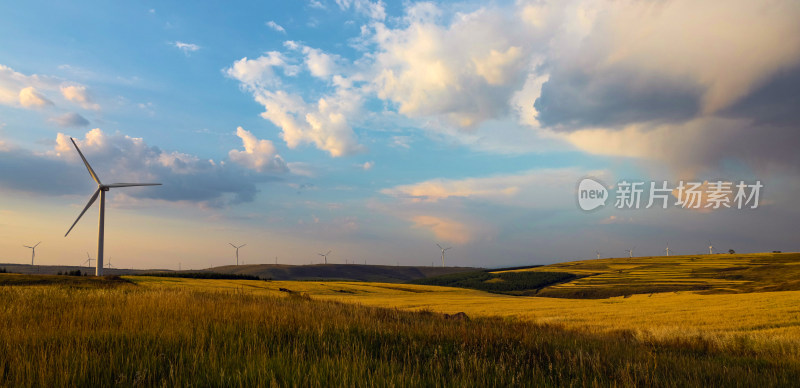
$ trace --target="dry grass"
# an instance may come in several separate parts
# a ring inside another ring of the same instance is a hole
[[[370,286],[348,283],[325,283],[226,281],[140,279],[140,286],[121,283],[101,288],[79,288],[61,285],[0,287],[0,386],[349,386],[673,386],[678,385],[701,386],[791,386],[800,379],[800,358],[795,348],[757,348],[745,341],[723,347],[699,338],[663,343],[644,342],[623,331],[601,334],[567,329],[559,325],[541,324],[498,318],[473,318],[468,321],[449,321],[436,314],[359,306],[313,299],[333,296],[404,293],[427,296],[437,295],[424,287],[385,285]],[[302,288],[319,296],[312,298],[273,290],[273,286]],[[358,294],[346,294],[340,290],[352,290]]]
[[[179,287],[185,289],[251,293],[257,295],[283,295],[282,288],[308,294],[314,298],[369,306],[395,308],[414,311],[427,310],[442,313],[466,312],[470,316],[511,318],[529,322],[556,324],[572,329],[602,333],[609,333],[621,330],[628,331],[640,339],[650,341],[671,341],[699,337],[721,344],[736,342],[742,339],[767,346],[775,345],[800,347],[800,291],[736,294],[720,294],[708,295],[692,292],[646,294],[604,299],[572,299],[510,296],[465,289],[433,286],[346,282],[246,281],[180,279],[167,279],[131,277],[133,281],[144,287],[159,289]]]

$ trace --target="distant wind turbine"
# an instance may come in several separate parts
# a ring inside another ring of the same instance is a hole
[[[445,255],[445,251],[446,251],[453,248],[452,247],[444,248],[440,245],[437,242],[436,246],[440,248],[441,252],[442,267],[446,266],[445,265],[444,257]]]
[[[242,244],[244,245],[237,246],[232,243],[229,243],[231,246],[235,248],[236,252],[236,264],[238,267],[239,263],[239,248],[241,248],[247,245],[248,244]]]
[[[327,264],[327,255],[328,255],[333,251],[329,250],[326,254],[318,253],[318,255],[323,257],[324,259],[324,263]]]
[[[89,265],[87,266],[91,267],[92,266],[91,262],[95,259],[91,258],[91,257],[89,253],[87,251],[87,260],[82,263],[82,264],[86,264],[88,262]]]
[[[107,264],[106,262],[106,267],[109,268],[116,268],[112,265],[111,261],[111,257],[109,257]]]
[[[666,250],[665,248],[666,254],[666,256],[670,256],[670,249],[667,241]]]
[[[98,185],[96,190],[81,213],[66,233],[65,238],[89,208],[99,196],[100,198],[99,210],[98,241],[98,250],[96,264],[96,276],[101,276],[103,272],[104,229],[105,201],[105,194],[109,189],[114,188],[141,186],[151,186],[162,185],[159,183],[115,183],[106,185],[102,184],[99,178],[90,165],[78,147],[74,139],[70,138],[86,167],[91,177]]]
[[[709,247],[708,245],[709,250],[709,254],[712,255],[713,253],[713,246],[711,242],[709,240]]]
[[[601,253],[598,251],[596,251],[596,254],[598,261],[600,258]]]
[[[635,248],[635,246],[632,248],[624,251],[629,253],[629,257],[631,258],[633,257],[633,253]]]
[[[32,249],[32,253],[31,264],[33,267],[34,263],[35,253],[35,249],[41,242],[41,241],[35,244],[36,245],[30,246],[24,245],[24,247]]]

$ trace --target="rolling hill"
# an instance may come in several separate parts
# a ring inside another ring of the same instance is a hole
[[[498,270],[488,270],[431,277],[413,281],[422,284],[468,288],[515,295],[584,299],[590,299],[669,292],[696,291],[707,294],[763,292],[800,290],[800,253],[757,253],[753,254],[728,254],[616,258],[567,262],[529,268]]]
[[[800,290],[800,253],[755,253],[751,254],[727,254],[618,258],[578,261],[554,264],[515,272],[528,271],[568,273],[578,276],[574,280],[544,287],[535,294],[539,296],[573,298],[603,298],[636,294],[684,291],[698,291],[710,294]]]
[[[291,265],[275,265],[262,264],[256,265],[223,266],[211,268],[203,271],[222,273],[240,274],[257,276],[263,279],[282,280],[335,280],[398,283],[430,277],[481,270],[473,267],[438,267],[416,266],[391,266],[348,264],[324,264],[295,266]]]

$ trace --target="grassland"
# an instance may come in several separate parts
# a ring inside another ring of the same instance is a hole
[[[281,288],[300,294],[306,294],[315,299],[412,311],[429,311],[452,314],[463,311],[471,317],[497,317],[541,324],[553,324],[573,330],[603,334],[625,331],[639,340],[647,342],[667,342],[697,339],[722,345],[743,341],[766,347],[778,344],[800,345],[800,291],[736,294],[701,294],[694,292],[677,292],[637,295],[604,299],[575,299],[515,296],[489,293],[469,289],[406,284],[346,282],[241,281],[129,277],[142,287],[161,290],[175,288],[202,291],[207,290],[275,296],[285,295]]]
[[[745,341],[721,345],[700,339],[668,342],[643,342],[627,331],[600,334],[566,328],[561,325],[474,316],[469,320],[446,320],[441,314],[343,304],[257,287],[258,281],[146,278],[135,283],[115,282],[93,288],[60,284],[0,287],[0,386],[38,386],[452,386],[687,386],[793,386],[800,378],[797,347],[756,347]],[[273,282],[283,286],[347,287],[341,283]],[[373,291],[404,292],[404,285],[376,285]],[[417,290],[426,286],[407,286]]]
[[[568,262],[527,269],[502,272],[564,272],[578,275],[578,279],[547,287],[538,292],[538,296],[573,298],[603,298],[635,294],[683,291],[701,291],[705,293],[740,293],[800,290],[800,253],[758,253],[754,254],[726,254],[683,256],[616,258]]]
[[[800,379],[800,293],[796,288],[798,254],[615,259],[567,263],[481,275],[485,284],[540,278],[568,272],[577,278],[543,287],[534,297],[492,293],[471,289],[412,284],[327,281],[279,281],[153,277],[94,278],[0,274],[0,386],[164,385],[239,386],[267,385],[288,386],[609,386],[795,386]],[[468,320],[447,320],[443,314],[467,313]],[[539,296],[557,290],[559,298]],[[571,294],[590,298],[567,299]],[[472,275],[450,276],[464,280]]]

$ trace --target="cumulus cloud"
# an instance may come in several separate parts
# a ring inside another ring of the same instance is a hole
[[[391,28],[379,23],[373,25],[374,32],[369,38],[377,47],[373,85],[379,98],[395,103],[399,112],[412,117],[432,116],[442,118],[461,128],[471,128],[488,119],[504,116],[509,110],[509,100],[524,79],[531,61],[529,44],[525,39],[525,30],[512,14],[493,9],[483,9],[470,13],[457,15],[449,23],[439,24],[439,9],[427,2],[410,6],[400,28]]]
[[[87,127],[90,123],[88,120],[79,114],[73,112],[69,112],[62,115],[51,118],[50,121],[60,126],[65,127]]]
[[[48,100],[37,90],[51,90],[57,87],[59,80],[52,77],[36,75],[28,75],[15,71],[7,66],[0,64],[0,104],[17,107],[21,106],[26,107],[40,107],[44,105],[48,105]]]
[[[275,68],[280,69],[287,75],[295,75],[298,71],[298,67],[288,63],[284,55],[279,52],[271,51],[255,59],[249,59],[245,57],[237,61],[229,68],[224,71],[226,75],[241,82],[244,87],[252,91],[255,91],[270,87],[274,87],[280,85],[280,79],[275,72]]]
[[[107,134],[96,128],[86,133],[84,139],[76,139],[82,151],[103,182],[159,182],[164,184],[156,189],[130,189],[121,194],[138,199],[152,199],[195,204],[206,207],[218,207],[252,201],[258,192],[257,184],[277,180],[277,175],[259,174],[231,163],[216,162],[176,151],[166,151],[146,144],[143,139],[130,137],[119,133]],[[0,169],[10,173],[0,175],[0,182],[4,188],[47,195],[56,195],[90,193],[93,185],[67,135],[59,133],[56,138],[56,145],[50,152],[38,153],[14,147],[1,148]]]
[[[286,164],[283,160],[277,153],[275,148],[271,141],[267,140],[259,140],[251,133],[238,126],[236,134],[243,142],[244,151],[236,150],[229,151],[229,157],[232,161],[250,169],[260,172],[268,171],[275,172],[284,172],[288,171]]]
[[[200,50],[201,47],[197,44],[187,43],[179,41],[174,41],[172,45],[182,51],[187,55],[193,52]]]
[[[264,106],[265,111],[260,115],[282,129],[281,136],[289,148],[295,148],[302,144],[311,144],[335,157],[352,154],[361,150],[348,119],[359,111],[362,103],[362,95],[340,77],[333,92],[317,98],[316,102],[306,102],[302,96],[280,89],[282,83],[275,70],[282,68],[284,75],[295,75],[298,67],[289,63],[283,54],[276,52],[270,52],[263,56],[252,60],[245,58],[235,62],[233,66],[225,70],[227,75],[241,82],[242,87],[251,92],[257,102]]]
[[[101,108],[98,104],[94,103],[85,86],[79,85],[69,85],[67,86],[61,86],[60,89],[61,93],[66,100],[78,103],[85,109],[98,110]]]
[[[52,106],[53,102],[48,99],[42,94],[33,87],[27,87],[20,90],[19,95],[19,102],[23,107],[30,108],[39,108],[47,106]]]
[[[375,163],[372,161],[368,161],[360,165],[361,168],[366,171],[371,170],[374,166]]]
[[[432,135],[491,152],[528,152],[566,144],[588,153],[637,158],[684,171],[693,163],[699,168],[717,168],[730,158],[794,168],[798,160],[785,144],[797,144],[797,89],[800,79],[800,2],[779,0],[763,4],[746,0],[696,2],[685,0],[650,2],[627,0],[611,3],[600,0],[530,1],[456,8],[430,3],[405,3],[403,16],[386,21],[382,3],[350,0],[339,0],[339,7],[374,16],[351,43],[364,54],[355,60],[294,42],[287,42],[285,54],[274,52],[261,57],[256,78],[234,70],[250,60],[238,61],[228,70],[267,110],[261,115],[282,129],[282,135],[290,148],[307,142],[335,155],[346,155],[358,149],[354,128],[364,125],[363,102],[376,98],[384,103],[382,114],[403,117]],[[288,77],[302,77],[304,72],[325,82],[326,89],[298,92]]]
[[[269,21],[265,23],[268,27],[278,32],[284,33],[285,34],[286,33],[285,28],[273,21]]]

